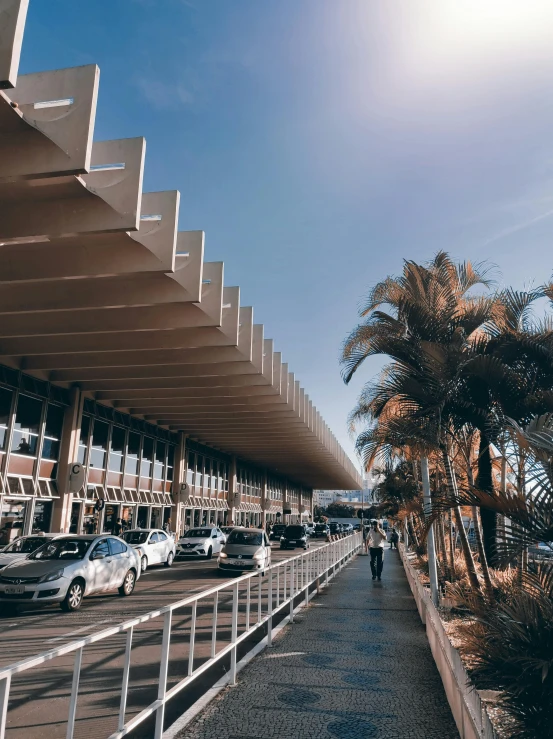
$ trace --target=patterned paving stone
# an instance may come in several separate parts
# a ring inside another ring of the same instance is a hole
[[[458,734],[413,600],[397,553],[386,551],[383,582],[372,583],[368,557],[358,557],[309,608],[299,615],[294,625],[286,627],[272,647],[250,663],[239,676],[237,686],[225,690],[179,735],[181,739],[335,739],[458,739]]]

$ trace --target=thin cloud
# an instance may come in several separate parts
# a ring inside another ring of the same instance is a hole
[[[195,97],[193,93],[181,83],[174,83],[160,82],[154,79],[146,77],[141,77],[135,81],[138,88],[149,103],[158,110],[174,110],[183,107],[190,107],[195,101]]]
[[[553,215],[553,209],[550,209],[545,212],[500,231],[486,240],[483,244],[483,246],[487,246],[515,233],[519,232]]]

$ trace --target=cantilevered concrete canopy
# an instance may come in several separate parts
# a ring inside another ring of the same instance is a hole
[[[241,306],[239,288],[225,286],[223,264],[204,261],[204,237],[202,232],[177,232],[180,196],[176,191],[142,193],[145,141],[139,138],[100,142],[92,140],[100,71],[93,66],[16,76],[27,3],[23,0],[0,0],[0,89],[0,172],[0,362],[64,386],[78,385],[84,393],[104,403],[280,473],[308,488],[357,489],[361,483],[358,473],[286,363],[254,319],[252,308]]]

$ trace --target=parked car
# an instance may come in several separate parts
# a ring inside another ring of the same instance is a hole
[[[342,533],[342,529],[341,524],[340,524],[336,522],[331,522],[329,525],[329,530],[331,535],[339,535]]]
[[[309,535],[309,536],[313,536],[314,532],[315,526],[314,522],[308,522],[304,524],[306,528],[306,530]]]
[[[121,596],[130,596],[140,575],[140,561],[138,553],[120,538],[109,535],[62,535],[46,543],[22,561],[11,562],[0,573],[0,608],[5,611],[21,605],[37,605],[59,603],[63,611],[74,611],[80,608],[84,596],[117,590]]]
[[[208,526],[191,529],[187,532],[179,539],[176,554],[177,557],[187,557],[211,559],[212,555],[219,553],[226,540],[225,534],[217,527]]]
[[[274,524],[269,537],[271,541],[279,541],[281,537],[284,533],[286,529],[286,524],[280,524],[276,523],[278,524]]]
[[[130,529],[122,534],[122,538],[137,551],[140,558],[141,566],[141,571],[145,572],[149,565],[163,564],[168,567],[172,566],[176,551],[176,545],[173,537],[162,530],[158,529]]]
[[[35,551],[40,547],[60,534],[49,534],[35,534],[26,536],[22,536],[16,539],[10,544],[0,549],[0,571],[12,562],[17,561],[24,560],[27,556]]]
[[[225,545],[219,555],[218,566],[220,571],[226,571],[241,572],[251,570],[265,570],[271,563],[271,549],[269,540],[265,532],[261,529],[234,528],[230,534]]]
[[[309,541],[309,536],[304,526],[296,524],[287,526],[283,535],[280,540],[280,549],[285,549],[301,547],[305,550],[310,546]]]
[[[352,533],[354,529],[352,524],[350,523],[343,523],[342,525],[342,529],[343,533],[347,534],[351,534]]]
[[[314,532],[313,534],[314,538],[319,538],[321,537],[326,538],[330,531],[328,524],[322,523],[317,523],[314,528]]]

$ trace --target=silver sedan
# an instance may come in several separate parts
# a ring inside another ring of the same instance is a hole
[[[20,606],[39,605],[58,602],[64,611],[75,611],[80,607],[84,596],[118,590],[121,596],[131,596],[140,573],[140,560],[135,550],[117,537],[108,535],[66,535],[52,540],[41,547],[24,560],[7,565],[0,573],[0,608],[5,611]]]

